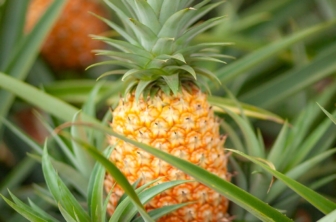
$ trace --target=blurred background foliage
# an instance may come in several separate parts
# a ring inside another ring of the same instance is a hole
[[[206,16],[226,15],[227,19],[221,24],[197,37],[196,42],[228,42],[233,43],[219,49],[225,55],[227,64],[204,63],[215,71],[223,86],[210,85],[213,96],[208,99],[215,105],[220,106],[220,97],[229,97],[250,105],[270,111],[286,123],[254,118],[239,117],[233,113],[218,113],[225,121],[222,126],[224,132],[228,134],[227,147],[232,147],[252,155],[245,147],[245,142],[255,138],[261,150],[265,149],[268,155],[260,156],[275,163],[277,169],[288,172],[306,159],[310,159],[335,146],[336,128],[317,105],[317,102],[335,117],[336,85],[336,2],[332,0],[282,0],[278,1],[260,0],[229,0]],[[45,13],[38,19],[29,32],[25,31],[28,22],[29,0],[0,0],[0,71],[18,80],[26,82],[41,89],[52,96],[80,108],[89,100],[94,102],[94,107],[83,108],[90,115],[102,119],[110,106],[114,104],[118,98],[122,87],[116,75],[105,77],[98,88],[96,79],[105,71],[119,69],[113,66],[85,69],[92,61],[84,63],[74,68],[52,64],[45,50],[41,49],[52,36],[48,35],[58,20],[67,18],[69,22],[86,23],[72,15],[78,15],[66,10],[67,0],[55,1],[49,4]],[[44,185],[44,180],[40,165],[34,158],[28,157],[26,153],[36,153],[27,142],[18,138],[17,134],[9,125],[0,120],[0,193],[7,196],[7,188],[21,199],[30,198],[37,202],[46,202],[38,197],[33,184]],[[48,133],[42,121],[51,123],[51,129],[57,126],[63,121],[70,121],[71,118],[60,120],[10,92],[0,88],[0,118],[10,121],[41,145]],[[264,192],[256,191],[255,178],[251,176],[256,169],[252,167],[244,160],[234,155],[231,162],[233,181],[244,189],[279,208],[287,210],[288,214],[300,221],[315,221],[323,216],[320,213],[289,190],[266,197]],[[336,197],[335,188],[336,163],[335,154],[330,155],[316,162],[311,162],[294,177],[335,201]],[[24,220],[0,199],[0,221],[19,221]],[[86,28],[85,23],[78,30],[67,37],[80,46],[81,41],[91,41],[88,32],[79,31]],[[249,220],[250,216],[232,204],[232,213],[238,215],[237,220]],[[54,148],[48,151],[59,161],[67,161],[63,153]],[[118,37],[116,32],[103,28],[97,34],[113,37]],[[268,175],[261,184],[263,191],[268,187],[271,176]],[[104,7],[104,16],[113,19],[113,13]],[[62,58],[54,47],[50,53],[57,59]],[[77,0],[74,7],[80,8],[84,0]],[[239,118],[243,119],[248,126],[239,125]],[[249,130],[255,137],[244,134]],[[94,61],[103,61],[105,59],[96,57]],[[75,56],[75,49],[70,52],[71,56]],[[69,46],[57,45],[61,49]],[[10,91],[21,91],[20,87]],[[92,15],[83,10],[93,19]],[[36,109],[40,114],[34,114]],[[303,149],[299,146],[310,147]],[[51,208],[51,204],[44,207]]]

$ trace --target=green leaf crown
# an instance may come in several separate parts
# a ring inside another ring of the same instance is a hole
[[[102,55],[107,56],[113,60],[93,64],[92,66],[108,64],[115,64],[127,69],[124,70],[115,70],[105,73],[100,77],[113,74],[123,74],[122,80],[127,83],[126,94],[134,90],[137,100],[141,95],[145,98],[161,89],[163,91],[168,94],[172,92],[176,95],[181,89],[181,84],[191,82],[198,86],[206,86],[206,79],[220,82],[210,70],[201,67],[201,61],[223,62],[218,58],[226,57],[216,52],[212,48],[228,44],[230,43],[202,43],[190,45],[191,40],[199,34],[223,21],[223,17],[216,17],[203,22],[198,22],[204,15],[223,2],[213,3],[209,4],[210,0],[204,0],[192,7],[187,6],[194,1],[192,0],[105,0],[106,4],[114,11],[121,21],[122,27],[112,21],[98,16],[112,28],[120,34],[125,40],[120,40],[98,36],[93,36],[93,38],[103,41],[112,46],[114,50],[96,50],[97,55]]]

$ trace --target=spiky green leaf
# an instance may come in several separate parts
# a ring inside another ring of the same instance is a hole
[[[171,54],[172,53],[175,39],[174,38],[164,37],[163,38],[159,38],[153,47],[152,51],[154,55],[169,54]]]
[[[96,163],[91,175],[88,188],[88,200],[89,214],[92,219],[93,220],[98,222],[99,221],[103,222],[103,214],[104,216],[103,207],[103,183],[105,175],[105,171],[104,167],[100,164]],[[105,153],[110,154],[111,150],[107,150]]]
[[[164,68],[171,71],[176,70],[177,73],[179,71],[177,70],[181,70],[185,71],[193,76],[194,79],[197,80],[197,76],[195,71],[192,66],[187,65],[184,65],[180,66],[168,66]]]
[[[132,63],[137,65],[143,67],[150,61],[150,58],[145,57],[141,55],[131,53],[127,53],[119,52],[108,50],[95,50],[96,55],[103,55],[108,56],[119,61],[124,61]]]
[[[142,93],[147,86],[153,81],[151,80],[147,80],[149,81],[144,80],[140,80],[136,88],[135,93],[135,98],[137,102],[140,98],[142,94]]]
[[[158,37],[163,38],[171,38],[175,39],[180,36],[180,34],[183,30],[183,28],[189,20],[189,17],[186,16],[187,14],[190,10],[195,10],[192,8],[185,8],[187,9],[182,9],[182,10],[175,13],[164,23],[159,33],[158,32]]]
[[[27,219],[32,222],[54,222],[57,220],[50,220],[44,219],[41,217],[39,215],[26,205],[18,205],[15,203],[11,201],[5,197],[1,194],[0,195],[3,199],[9,205],[16,211],[21,214],[21,215]]]
[[[152,7],[148,4],[146,0],[129,0],[127,1],[134,9],[134,11],[137,16],[137,17],[140,22],[148,27],[156,34],[160,31],[161,27],[161,25],[156,14]]]
[[[124,38],[130,43],[133,45],[140,46],[137,41],[122,28],[113,22],[107,19],[93,13],[91,13],[105,23],[114,30],[116,31]]]
[[[158,38],[152,30],[138,21],[134,19],[130,19],[136,31],[137,36],[143,48],[147,50],[147,51],[151,51],[153,46],[158,39]]]
[[[92,39],[103,41],[108,44],[123,52],[128,53],[132,53],[137,55],[141,55],[150,59],[151,55],[149,52],[138,46],[122,40],[118,40],[101,36],[91,35],[94,38]]]
[[[116,208],[109,221],[109,222],[120,221],[128,221],[126,220],[122,220],[121,217],[127,215],[129,211],[126,210],[127,207],[131,205],[132,206],[131,200],[125,192],[120,198],[118,202],[118,204]],[[134,191],[138,194],[142,192],[150,186],[156,183],[161,179],[159,177],[158,179],[148,182],[140,187],[136,189],[137,185],[137,180],[132,186],[133,188],[137,190]],[[143,201],[142,203],[144,203]],[[140,200],[141,202],[141,199]]]
[[[323,196],[319,194],[305,186],[295,180],[294,180],[271,168],[263,162],[262,162],[258,159],[249,156],[237,150],[227,149],[234,153],[236,153],[242,156],[260,166],[265,170],[273,175],[284,183],[292,189],[298,194],[304,198],[318,209],[323,213],[326,214],[331,213],[335,208],[336,210],[336,203],[333,202],[329,200]],[[332,151],[335,152],[335,149]]]
[[[51,163],[50,160],[46,146],[45,146],[42,159],[42,167],[44,176],[46,180],[47,185],[55,200],[61,204],[64,208],[71,216],[72,218],[76,218],[77,217],[83,222],[87,221],[89,222],[90,220],[89,216],[82,207],[58,176]]]
[[[171,90],[175,96],[176,94],[177,96],[177,94],[179,90],[179,82],[180,84],[179,80],[179,76],[178,74],[174,74],[174,75],[167,76],[163,76],[163,77]]]
[[[192,27],[176,40],[177,42],[177,44],[185,45],[187,42],[191,41],[194,37],[208,29],[214,26],[215,26],[221,22],[227,17],[223,16],[221,17],[213,18],[206,21],[200,24],[198,24]]]
[[[336,123],[336,118],[330,113],[326,110],[319,104],[318,105],[321,109],[330,119],[331,120],[332,120],[335,125]]]

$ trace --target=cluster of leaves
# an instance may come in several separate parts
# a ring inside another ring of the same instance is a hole
[[[334,159],[335,129],[335,80],[336,66],[333,60],[336,54],[335,36],[336,8],[331,0],[316,1],[308,0],[262,1],[249,5],[247,1],[229,1],[218,8],[218,15],[228,14],[228,21],[197,37],[194,41],[205,42],[218,42],[223,40],[236,43],[235,47],[223,49],[223,54],[235,55],[238,59],[225,66],[215,67],[217,76],[233,95],[209,85],[216,96],[210,96],[209,101],[226,121],[221,124],[222,128],[228,135],[227,147],[233,147],[230,162],[234,176],[231,184],[194,165],[149,146],[133,141],[115,133],[104,125],[110,118],[108,114],[101,120],[96,119],[96,112],[116,101],[121,87],[117,81],[107,81],[97,85],[95,81],[82,79],[57,81],[51,81],[40,90],[33,86],[38,78],[30,78],[30,83],[23,83],[29,73],[46,79],[50,72],[36,56],[45,36],[66,1],[60,0],[53,3],[30,34],[26,36],[22,33],[27,2],[23,3],[19,0],[0,1],[0,114],[2,129],[7,128],[22,139],[23,143],[13,144],[14,139],[8,142],[10,148],[29,146],[29,154],[0,181],[0,206],[2,213],[0,220],[21,221],[22,217],[11,212],[5,202],[31,221],[119,221],[151,221],[183,205],[167,207],[150,213],[145,212],[142,204],[160,192],[185,181],[177,181],[149,188],[149,184],[135,190],[115,166],[104,157],[112,148],[101,154],[105,146],[105,134],[111,134],[139,147],[193,176],[197,180],[208,185],[232,201],[231,214],[241,221],[255,220],[255,216],[264,221],[289,221],[302,199],[321,212],[320,218],[326,215],[321,221],[333,221],[336,215],[335,194],[326,192],[327,199],[314,191],[335,181],[336,164]],[[80,114],[80,122],[90,122],[89,127],[71,125],[70,135],[59,136],[54,134],[53,127],[44,124],[54,136],[43,148],[5,118],[13,116],[13,110],[20,101],[14,100],[15,96],[53,116],[51,120],[56,126],[61,122],[78,122],[79,109],[71,104],[83,104],[83,110]],[[110,218],[106,217],[106,198],[102,186],[105,170],[115,177],[124,188],[126,192],[115,214]],[[326,78],[330,83],[319,94],[312,85]],[[289,123],[285,122],[279,134],[270,121],[284,123],[280,115],[290,119]],[[39,185],[22,185],[24,178],[38,176]],[[263,135],[274,141],[271,146],[265,146]],[[43,173],[37,170],[35,162],[42,162]],[[245,116],[255,117],[264,121],[252,121]],[[272,109],[276,114],[269,113],[261,108]],[[255,132],[255,126],[259,126],[262,130]],[[21,202],[29,196],[28,204]],[[242,104],[238,100],[251,104]],[[324,108],[320,109],[316,101]],[[324,111],[329,118],[324,117]]]
[[[69,164],[63,163],[49,157],[46,146],[44,150],[36,144],[32,147],[41,155],[43,151],[42,162],[43,172],[50,194],[43,188],[35,185],[35,190],[45,200],[52,198],[51,202],[58,207],[64,218],[68,221],[88,221],[92,218],[96,221],[105,221],[106,203],[103,198],[103,180],[106,169],[124,188],[128,196],[124,196],[116,211],[110,219],[111,222],[125,217],[125,221],[139,221],[140,217],[132,219],[138,210],[146,221],[150,221],[182,206],[178,205],[163,208],[151,213],[152,218],[144,211],[142,204],[147,202],[157,194],[163,191],[186,181],[177,181],[161,184],[148,189],[144,189],[157,181],[153,181],[134,191],[120,171],[100,153],[96,147],[103,147],[101,143],[102,137],[106,132],[139,147],[171,164],[189,174],[199,181],[211,187],[228,198],[241,207],[238,211],[244,209],[253,215],[264,221],[273,220],[290,221],[287,217],[261,200],[254,196],[266,192],[260,187],[271,180],[269,176],[265,176],[264,182],[251,182],[250,185],[258,185],[262,192],[258,192],[253,196],[242,189],[210,173],[203,169],[188,162],[149,146],[129,139],[112,131],[104,125],[91,123],[89,132],[75,125],[71,127],[71,136],[69,141],[72,146],[67,146],[59,136],[55,135],[55,139],[68,160]],[[315,164],[323,160],[336,150],[323,151],[322,154],[308,160],[289,171],[287,176],[273,169],[259,158],[249,156],[238,150],[230,150],[249,160],[284,183],[279,185],[275,184],[271,194],[276,197],[288,186],[324,213],[329,214],[335,209],[336,204],[326,199],[307,187],[293,180]],[[24,204],[12,194],[13,203],[5,197],[6,202],[28,219],[35,222],[38,217],[42,221],[47,221],[52,217],[46,214],[30,200],[30,207]],[[248,121],[243,121],[244,117],[240,117],[228,109],[224,108],[238,123],[246,136],[246,141],[255,152],[263,147],[251,128],[247,125]],[[57,168],[59,173],[67,182],[68,186],[76,188],[87,203],[88,213],[82,208],[80,204],[58,176],[51,163]],[[29,144],[35,144],[32,140],[7,121],[3,122]],[[272,152],[279,152],[287,139],[282,131]],[[238,184],[245,188],[247,174],[241,173]],[[93,156],[102,164],[97,163],[93,171],[89,163]],[[323,124],[323,128],[315,133],[325,132],[325,126],[330,126],[331,120]],[[42,92],[38,93],[53,100],[56,99]],[[213,100],[214,105],[221,107],[221,103]],[[320,186],[334,178],[326,178]],[[303,156],[295,153],[292,160],[297,160],[296,156]],[[236,163],[236,170],[243,172]],[[269,161],[275,155],[270,152]],[[76,114],[73,123],[78,123]],[[62,102],[61,107],[66,108],[66,104]],[[38,160],[40,156],[30,155]],[[293,201],[291,197],[283,202]],[[85,138],[91,138],[91,142],[88,142]],[[85,149],[91,157],[86,156]],[[281,201],[276,203],[283,207]],[[93,104],[90,99],[87,104]],[[235,215],[245,215],[241,212]],[[229,125],[227,131],[231,133]],[[104,132],[97,136],[97,132]],[[237,137],[233,133],[231,137]],[[130,204],[132,199],[134,205]],[[107,150],[107,154],[111,151]],[[313,138],[320,138],[315,136]]]

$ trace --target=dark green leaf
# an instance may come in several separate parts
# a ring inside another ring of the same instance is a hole
[[[50,7],[46,11],[34,28],[25,38],[20,41],[16,47],[14,52],[6,56],[10,56],[9,61],[3,70],[11,76],[20,79],[20,80],[25,79],[38,53],[38,51],[50,29],[52,25],[56,20],[66,0],[60,0],[52,3]],[[0,100],[2,104],[0,107],[0,116],[6,116],[9,109],[14,99],[14,95],[8,92],[1,90],[0,93]]]
[[[0,29],[0,70],[4,70],[6,64],[11,54],[14,50],[17,42],[19,41],[23,34],[23,28],[26,15],[26,11],[29,1],[12,0],[10,1],[5,1],[3,7],[4,7],[3,12],[1,16]]]
[[[336,118],[330,113],[326,110],[319,104],[318,105],[322,110],[334,123],[335,125],[336,123]]]

